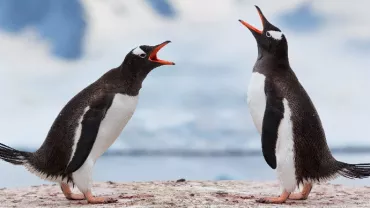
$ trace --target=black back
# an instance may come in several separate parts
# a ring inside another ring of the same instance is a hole
[[[149,54],[154,50],[156,46],[140,46],[141,51],[148,55],[138,54],[134,54],[132,50],[127,54],[124,61],[120,66],[109,71],[96,81],[88,86],[71,99],[60,112],[52,125],[44,142],[38,150],[30,156],[27,162],[39,172],[49,177],[56,177],[58,176],[67,177],[69,181],[73,181],[71,174],[83,165],[91,150],[95,141],[99,128],[101,122],[112,103],[114,96],[118,93],[133,96],[138,95],[145,77],[155,68],[162,65],[161,63],[150,61]],[[74,156],[70,162],[74,140],[75,132],[82,114],[83,116],[81,124],[82,128],[81,133]],[[88,112],[84,112],[89,107]]]
[[[277,98],[281,100],[287,99],[291,112],[291,118],[293,126],[295,161],[296,172],[297,178],[297,182],[300,183],[305,179],[317,179],[330,177],[338,170],[335,166],[335,161],[330,152],[320,118],[308,94],[298,80],[294,72],[293,72],[286,61],[286,65],[280,62],[282,60],[276,60],[268,55],[264,55],[256,64],[253,71],[266,75],[265,85],[273,88]]]
[[[267,34],[268,31],[276,31],[281,32],[281,30],[267,21],[258,7],[257,7],[264,25],[264,30],[260,33],[251,30],[256,39],[258,47],[258,57],[252,72],[257,72],[262,74],[266,77],[265,82],[265,92],[267,100],[262,130],[262,143],[263,153],[267,162],[272,168],[276,168],[276,161],[275,152],[278,128],[285,111],[283,104],[283,99],[287,99],[291,112],[291,117],[293,128],[295,159],[296,175],[298,184],[310,179],[317,180],[333,176],[338,170],[337,163],[331,154],[327,144],[325,135],[320,118],[309,96],[297,78],[290,66],[288,55],[288,43],[284,34],[278,39],[271,38],[271,34]]]
[[[71,99],[61,111],[53,123],[45,140],[41,147],[37,150],[29,160],[29,163],[39,171],[48,176],[58,176],[69,177],[71,173],[80,167],[84,162],[94,143],[101,120],[103,119],[106,111],[112,102],[115,93],[120,93],[124,94],[137,95],[142,83],[132,82],[124,77],[121,67],[110,70],[98,80],[87,87]],[[92,139],[80,139],[72,162],[72,166],[67,168],[72,152],[72,148],[74,141],[75,131],[78,125],[79,120],[83,114],[87,106],[90,106],[90,110],[86,113],[82,122],[82,126],[81,137],[89,137]],[[84,158],[79,157],[79,155],[84,155]]]

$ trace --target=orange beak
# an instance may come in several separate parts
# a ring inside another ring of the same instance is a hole
[[[169,61],[163,60],[157,58],[157,54],[161,48],[162,48],[166,45],[172,41],[165,41],[165,42],[154,47],[154,48],[151,52],[149,56],[149,59],[150,61],[159,63],[163,65],[175,65],[175,63]]]
[[[259,34],[262,34],[263,29],[261,30],[258,29],[246,22],[242,20],[239,20],[242,24],[252,31],[253,31]],[[264,28],[265,20],[265,19],[260,9],[258,9],[260,8],[256,6],[257,10],[261,20],[263,26]]]

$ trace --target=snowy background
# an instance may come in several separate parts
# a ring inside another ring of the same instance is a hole
[[[159,57],[175,62],[176,66],[160,67],[153,71],[144,82],[138,107],[133,117],[111,150],[148,149],[168,149],[172,148],[206,150],[244,149],[260,151],[260,140],[247,109],[246,98],[247,86],[257,54],[256,42],[251,34],[237,19],[242,19],[258,27],[262,27],[254,4],[258,5],[270,21],[281,29],[288,39],[290,60],[293,69],[312,99],[321,117],[330,147],[370,147],[370,91],[370,24],[369,1],[356,0],[356,4],[350,1],[312,1],[290,0],[279,1],[221,0],[109,0],[102,1],[82,0],[71,0],[55,1],[43,0],[28,2],[9,0],[0,0],[0,86],[2,93],[0,105],[0,142],[14,147],[35,149],[40,146],[57,114],[73,96],[108,70],[119,65],[130,50],[136,46],[146,44],[153,45],[168,40],[173,41],[159,53]]]

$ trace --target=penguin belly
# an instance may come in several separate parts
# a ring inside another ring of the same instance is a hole
[[[95,162],[114,142],[118,137],[123,130],[126,125],[131,118],[136,108],[138,100],[138,96],[132,96],[121,94],[116,94],[109,109],[107,111],[105,116],[100,125],[96,140],[90,153],[88,158],[92,159]]]
[[[280,123],[278,130],[278,135],[276,147],[276,152],[277,170],[278,178],[282,187],[283,187],[285,191],[289,192],[293,192],[295,190],[297,182],[296,177],[294,148],[294,144],[293,127],[291,117],[291,111],[287,100],[283,98],[284,112],[284,116]]]
[[[111,105],[108,109],[103,119],[100,124],[98,132],[95,141],[91,150],[83,165],[72,174],[73,180],[75,184],[76,184],[80,191],[85,192],[91,189],[92,183],[92,173],[93,167],[96,161],[113,143],[118,137],[132,116],[136,108],[138,100],[138,96],[130,96],[122,94],[116,94],[114,97]]]
[[[294,155],[294,150],[293,131],[291,117],[291,112],[288,103],[286,99],[283,100],[284,108],[284,117],[281,121],[278,130],[278,135],[275,153],[277,164],[277,168],[276,168],[278,177],[281,187],[285,189],[286,191],[291,192],[296,188],[296,183]],[[253,120],[255,126],[260,135],[262,134],[262,128],[264,115],[266,106],[265,83],[266,77],[262,74],[255,71],[252,75],[248,89],[247,101],[249,110]]]
[[[257,72],[253,72],[255,73],[252,73],[247,93],[247,102],[250,113],[252,117],[252,119],[256,128],[260,135],[262,132],[262,126],[264,114],[266,106],[266,97],[264,87],[265,89],[265,77],[264,75]]]

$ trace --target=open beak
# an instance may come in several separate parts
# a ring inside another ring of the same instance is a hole
[[[242,20],[239,20],[240,22],[250,30],[253,32],[255,32],[259,34],[262,34],[263,29],[261,30],[258,29],[246,22]],[[258,6],[255,6],[257,10],[261,20],[263,28],[264,28],[265,24],[267,21],[267,19],[266,19]]]
[[[149,56],[149,59],[150,61],[159,63],[163,65],[175,65],[175,63],[169,61],[158,59],[157,56],[158,51],[166,45],[172,41],[166,41],[156,46],[154,46],[154,48],[151,52]]]

